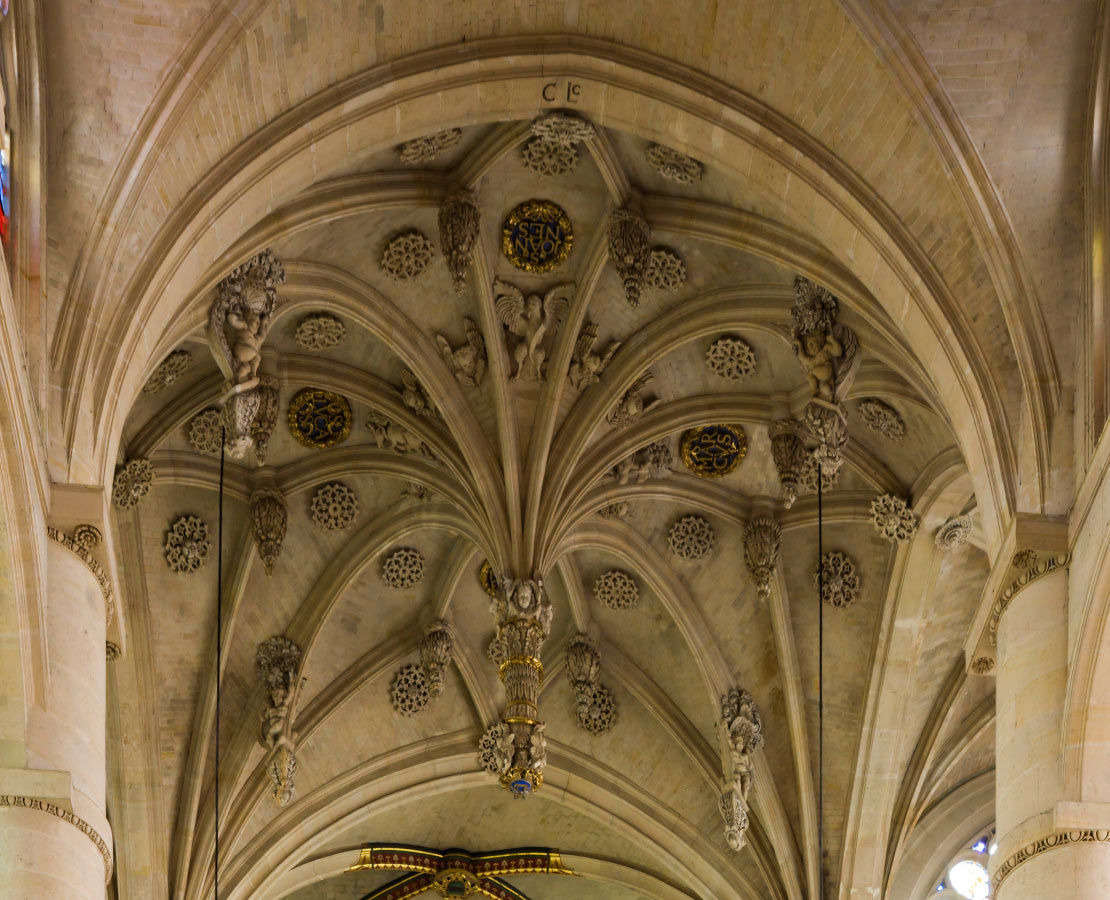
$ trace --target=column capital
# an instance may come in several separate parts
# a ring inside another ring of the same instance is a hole
[[[979,675],[990,675],[995,669],[997,633],[1002,616],[1020,592],[1039,578],[1055,570],[1065,568],[1071,563],[1067,522],[1063,517],[1034,515],[1019,513],[1012,520],[996,556],[965,644],[965,656],[969,672]]]

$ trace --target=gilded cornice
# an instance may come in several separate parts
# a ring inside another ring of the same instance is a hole
[[[94,576],[104,597],[106,606],[106,625],[110,625],[115,611],[114,593],[106,573],[101,565],[91,554],[91,548],[101,544],[102,536],[98,529],[90,525],[79,525],[74,531],[73,536],[67,535],[54,526],[47,526],[48,537],[72,552],[82,561]]]
[[[0,795],[0,808],[22,808],[42,812],[60,819],[79,829],[94,845],[103,858],[105,869],[105,883],[108,884],[111,880],[114,865],[111,850],[106,840],[87,822],[73,813],[47,801],[38,798],[15,795]]]

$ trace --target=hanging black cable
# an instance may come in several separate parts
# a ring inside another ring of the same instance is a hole
[[[219,477],[217,569],[217,591],[216,678],[215,768],[214,805],[215,809],[214,900],[219,900],[220,822],[219,768],[220,764],[221,685],[222,635],[222,567],[224,478],[226,429],[221,426],[221,443]]]
[[[818,521],[818,548],[819,552],[818,583],[819,630],[818,638],[819,656],[819,677],[818,682],[819,704],[819,769],[818,802],[819,900],[823,900],[825,883],[823,848],[823,613],[824,599],[823,507],[822,473],[818,464],[817,479]]]

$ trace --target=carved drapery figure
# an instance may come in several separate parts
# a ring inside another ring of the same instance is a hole
[[[421,663],[426,677],[429,694],[434,698],[442,693],[445,673],[452,660],[454,641],[453,634],[447,622],[442,619],[436,619],[425,629],[420,646]]]
[[[302,652],[299,646],[283,636],[274,636],[258,646],[255,663],[256,672],[267,692],[267,704],[262,716],[259,740],[261,745],[274,754],[267,768],[272,782],[272,793],[279,805],[285,805],[292,799],[294,790],[293,777],[296,769],[295,746],[298,734],[292,729],[297,697],[302,683],[300,676]]]
[[[540,650],[550,633],[553,610],[540,578],[522,579],[501,577],[496,595],[491,598],[491,607],[497,626],[496,638],[505,655],[498,670],[506,693],[506,705],[502,719],[512,737],[512,762],[501,773],[501,783],[517,797],[524,796],[541,786],[546,762],[545,724],[538,718],[538,697],[543,668],[539,658]]]
[[[726,786],[721,799],[720,808],[725,824],[725,838],[733,850],[741,850],[746,842],[747,810],[752,781],[753,762],[752,755],[764,742],[763,723],[753,697],[747,690],[733,689],[722,697],[719,729],[726,760],[725,768]]]
[[[464,317],[464,328],[466,335],[466,343],[454,349],[443,335],[437,334],[435,339],[446,364],[458,381],[468,387],[474,387],[480,384],[486,370],[487,360],[485,343],[480,330],[472,318]]]
[[[542,381],[545,373],[548,340],[552,338],[567,314],[575,288],[573,283],[559,284],[549,289],[542,298],[536,293],[525,298],[523,292],[508,282],[495,277],[493,284],[496,310],[499,318],[515,340],[510,341],[510,350],[516,365],[511,380]]]
[[[581,391],[599,382],[602,373],[621,344],[621,341],[610,341],[603,355],[593,351],[597,338],[598,324],[586,322],[583,326],[576,343],[568,375],[573,387]]]
[[[468,189],[457,189],[447,196],[440,207],[438,218],[440,242],[445,260],[451,275],[455,291],[461,292],[465,284],[466,271],[471,265],[479,231],[480,215],[476,192]]]
[[[620,208],[611,214],[608,227],[608,242],[609,254],[622,281],[627,302],[632,307],[638,306],[651,260],[651,228],[643,217],[629,208]]]
[[[269,332],[278,301],[277,286],[285,282],[284,268],[271,251],[265,250],[236,268],[220,283],[209,316],[208,335],[213,354],[230,387],[224,400],[230,433],[227,443],[229,454],[240,459],[253,446],[259,434],[263,435],[262,458],[273,423],[262,422],[256,431],[255,423],[261,412],[264,420],[263,402],[273,400],[276,421],[276,385],[268,382],[265,388],[275,390],[273,397],[263,397],[262,379],[259,373],[263,344]]]
[[[765,597],[770,595],[774,571],[779,559],[781,536],[779,526],[769,516],[756,516],[749,521],[745,531],[744,549],[746,566],[759,594]]]
[[[646,401],[641,392],[654,377],[651,372],[646,372],[630,386],[614,408],[607,416],[607,421],[615,427],[624,427],[636,421],[646,412],[652,409],[662,401],[658,397]]]
[[[249,503],[253,538],[258,554],[264,565],[267,575],[272,575],[273,568],[280,553],[286,533],[288,515],[286,502],[280,492],[272,488],[260,488],[252,493]]]

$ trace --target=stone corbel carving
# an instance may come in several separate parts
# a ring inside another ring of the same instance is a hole
[[[763,723],[753,697],[745,690],[733,689],[723,696],[721,719],[718,726],[727,761],[725,767],[726,786],[720,801],[720,810],[725,823],[725,837],[731,849],[739,851],[746,845],[747,810],[752,781],[753,764],[752,755],[764,742]]]
[[[291,802],[294,792],[293,778],[296,770],[295,745],[298,735],[293,729],[293,720],[298,695],[303,682],[300,676],[302,652],[299,646],[283,636],[274,636],[259,646],[255,662],[256,672],[267,692],[267,705],[262,714],[259,743],[273,754],[268,769],[272,784],[272,794],[280,807]]]
[[[511,376],[511,380],[542,381],[545,375],[548,340],[552,338],[567,315],[575,287],[573,283],[559,284],[546,291],[542,298],[537,294],[531,294],[526,298],[520,289],[502,279],[494,278],[493,285],[497,315],[512,337],[509,348],[515,362],[515,371]]]
[[[775,568],[779,560],[781,537],[779,526],[769,516],[757,516],[750,519],[745,530],[745,563],[758,592],[762,597],[769,597]]]
[[[438,221],[441,248],[456,292],[461,292],[465,284],[466,271],[471,265],[479,231],[480,215],[476,192],[462,187],[448,194],[439,210]]]
[[[252,492],[249,503],[253,539],[259,556],[263,563],[268,576],[272,574],[273,568],[281,551],[286,532],[288,515],[286,501],[280,492],[273,488],[265,487]]]
[[[267,441],[274,424],[266,428],[264,402],[273,404],[273,420],[276,421],[276,388],[271,382],[264,390],[259,368],[262,358],[262,346],[269,332],[278,302],[276,288],[285,281],[284,268],[271,251],[266,250],[237,267],[220,283],[209,315],[208,336],[213,354],[228,383],[224,402],[230,433],[227,443],[229,455],[241,459],[250,448],[257,448],[256,418],[263,416],[259,428]],[[275,390],[272,396],[266,395],[268,389]]]
[[[638,306],[651,260],[651,228],[643,217],[629,208],[620,208],[611,214],[608,227],[608,242],[609,254],[622,281],[627,302],[633,308]]]
[[[583,327],[577,340],[568,374],[572,386],[577,390],[582,391],[599,382],[601,375],[617,350],[622,344],[618,341],[610,341],[603,355],[593,351],[597,338],[598,324],[586,322]]]
[[[480,330],[472,318],[464,317],[464,328],[466,335],[466,343],[457,348],[452,348],[447,339],[441,334],[436,335],[436,341],[445,363],[459,382],[468,387],[475,387],[480,384],[485,373],[487,362],[485,342]]]
[[[420,646],[421,663],[425,675],[430,696],[435,697],[442,693],[445,673],[452,660],[454,643],[453,634],[447,622],[442,619],[436,619],[425,629]]]

